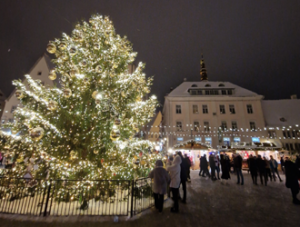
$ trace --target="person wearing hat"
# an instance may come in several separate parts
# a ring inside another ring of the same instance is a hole
[[[157,210],[161,213],[163,209],[164,198],[164,194],[166,194],[167,190],[167,185],[169,180],[169,176],[167,171],[163,168],[163,164],[162,160],[157,160],[155,166],[155,168],[150,172],[148,177],[149,177],[152,179],[154,179],[153,189],[153,193],[155,201],[155,206]]]

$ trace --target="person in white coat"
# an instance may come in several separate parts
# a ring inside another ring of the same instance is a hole
[[[170,188],[172,192],[174,203],[173,207],[171,208],[171,212],[175,212],[175,213],[179,212],[178,197],[179,192],[179,188],[181,181],[180,175],[181,171],[181,169],[180,165],[182,161],[180,156],[177,155],[174,159],[171,166],[167,167],[167,171],[169,171],[170,176],[171,180],[170,184]]]

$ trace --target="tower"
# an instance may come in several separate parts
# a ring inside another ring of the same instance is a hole
[[[203,55],[202,53],[202,58],[200,61],[201,70],[200,68],[201,81],[206,81],[208,80],[207,73],[204,60]]]

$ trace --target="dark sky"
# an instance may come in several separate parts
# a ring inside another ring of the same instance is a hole
[[[133,48],[138,53],[137,62],[142,61],[146,63],[146,76],[154,76],[154,84],[151,91],[159,96],[159,101],[163,104],[163,97],[168,92],[170,87],[177,87],[186,78],[190,81],[199,81],[200,59],[202,51],[205,58],[209,80],[216,81],[229,81],[265,96],[265,99],[284,99],[289,98],[291,94],[300,94],[300,0],[232,0],[228,1],[220,0],[209,1],[205,0],[153,0],[149,1],[137,0],[101,0],[68,0],[1,0],[0,5],[0,89],[8,96],[13,89],[11,79],[21,78],[28,72],[38,58],[44,53],[48,41],[61,37],[62,32],[70,33],[74,27],[75,23],[83,19],[88,20],[91,14],[96,13],[110,16],[116,28],[116,32],[122,36],[126,35],[133,44]]]

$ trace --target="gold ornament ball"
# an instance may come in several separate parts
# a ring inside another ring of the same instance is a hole
[[[69,73],[71,77],[75,77],[77,73],[78,75],[79,71],[76,67],[75,67],[71,69]]]
[[[120,137],[120,131],[117,129],[113,129],[110,134],[110,136],[111,140],[115,141],[119,139]]]
[[[65,88],[63,91],[63,96],[67,98],[68,98],[72,95],[72,91],[68,88]]]
[[[95,99],[96,99],[96,97],[98,93],[98,91],[94,91],[92,94],[92,98]]]
[[[18,99],[22,99],[24,96],[24,94],[22,90],[16,90],[15,94],[17,98]]]
[[[56,101],[50,100],[48,103],[48,109],[52,111],[56,110],[58,107],[58,103]]]
[[[39,141],[44,135],[44,129],[40,127],[36,127],[38,128],[31,129],[29,132],[30,135],[33,141]]]
[[[121,91],[121,96],[124,97],[126,96],[126,93],[123,91]]]
[[[51,43],[50,42],[47,46],[47,51],[52,54],[54,54],[56,52],[56,48],[55,44]]]
[[[62,53],[60,57],[63,61],[69,60],[68,59],[68,55],[66,53]]]
[[[94,45],[94,49],[97,50],[101,49],[100,48],[100,44],[99,43],[95,43]]]
[[[118,126],[121,125],[121,120],[117,118],[117,119],[114,120],[114,125]]]
[[[66,42],[61,42],[59,45],[59,49],[61,50],[65,50],[67,47],[67,46]]]
[[[95,71],[99,73],[102,73],[102,67],[99,65],[98,64],[95,68]]]
[[[82,67],[86,67],[87,65],[87,61],[86,60],[82,60],[80,63],[80,64]]]
[[[50,80],[55,80],[57,77],[55,70],[50,70],[49,76],[48,76]]]
[[[70,153],[70,157],[71,159],[75,159],[77,156],[77,154],[73,149]]]
[[[69,50],[70,55],[73,56],[77,54],[77,48],[75,46],[71,46]]]
[[[99,150],[95,150],[97,149],[93,150],[94,155],[95,154],[98,154],[99,152]]]

